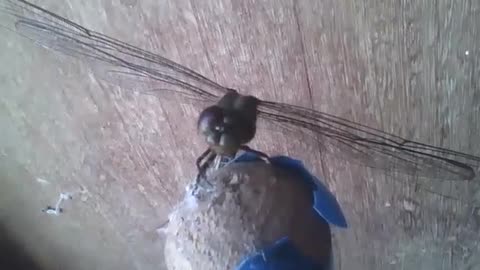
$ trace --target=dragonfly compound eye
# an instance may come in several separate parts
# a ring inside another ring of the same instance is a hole
[[[211,106],[202,111],[198,119],[197,126],[198,130],[203,134],[207,136],[212,133],[220,131],[221,127],[223,126],[223,122],[224,114],[223,109],[217,106]]]

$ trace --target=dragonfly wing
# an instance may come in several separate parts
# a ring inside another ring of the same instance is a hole
[[[144,93],[157,95],[161,97],[173,94],[198,101],[215,102],[222,95],[227,92],[226,88],[199,74],[194,71],[158,55],[83,27],[67,19],[25,1],[7,1],[0,7],[0,11],[6,14],[17,32],[36,43],[61,55],[72,56],[88,63],[98,77],[107,82]]]
[[[332,115],[293,105],[262,101],[259,108],[259,117],[271,122],[276,122],[284,128],[296,131],[300,129],[303,133],[310,135],[322,145],[327,154],[344,159],[370,167],[380,169],[425,177],[449,180],[470,180],[474,178],[480,163],[480,157],[412,141]]]

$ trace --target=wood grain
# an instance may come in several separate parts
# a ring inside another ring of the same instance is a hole
[[[83,25],[169,58],[193,69],[227,86],[266,99],[296,104],[335,114],[419,141],[480,155],[479,139],[480,134],[479,117],[480,3],[474,0],[396,1],[365,0],[279,1],[186,1],[97,0],[86,3],[75,1],[60,2],[47,0],[35,2]],[[196,172],[193,163],[205,146],[195,132],[195,118],[200,108],[132,94],[99,81],[88,66],[80,61],[58,57],[1,28],[0,55],[3,64],[0,73],[0,124],[2,132],[0,143],[1,164],[0,219],[36,259],[52,269],[85,269],[80,260],[58,260],[51,257],[52,249],[59,253],[67,247],[72,257],[90,259],[89,269],[157,269],[162,263],[162,241],[155,232]],[[480,215],[474,200],[480,198],[477,185],[442,183],[374,171],[323,155],[313,139],[275,130],[261,129],[252,146],[273,154],[288,154],[301,159],[328,184],[337,195],[351,226],[349,230],[335,231],[336,269],[478,269]],[[65,204],[65,214],[55,217],[43,215],[40,211],[45,205],[54,203],[59,193],[86,190],[85,194]],[[463,201],[453,200],[427,192],[425,188],[450,195]],[[47,180],[49,184],[41,184],[38,178]]]

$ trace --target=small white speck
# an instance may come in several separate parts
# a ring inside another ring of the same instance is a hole
[[[469,55],[469,51],[467,50],[465,51],[465,55],[469,56],[467,55]]]
[[[44,179],[40,178],[36,178],[36,181],[41,184],[43,185],[47,185],[51,183],[50,182]]]
[[[267,258],[265,252],[262,251],[261,254],[264,261],[267,261]]]
[[[391,206],[390,202],[386,202],[385,205],[385,207],[391,207]]]
[[[84,194],[80,197],[80,199],[82,202],[86,202],[88,200],[88,196]]]
[[[61,199],[64,200],[72,199],[73,198],[71,194],[67,193],[61,193],[60,196]]]
[[[49,209],[45,210],[45,213],[52,215],[57,215],[57,216],[59,215],[59,211],[56,210],[58,209]]]
[[[455,236],[449,236],[447,239],[447,241],[452,242],[456,242],[457,241],[457,237]]]
[[[410,200],[405,199],[403,202],[403,206],[405,210],[409,212],[413,212],[415,211],[417,207],[416,203]]]
[[[234,174],[230,180],[230,183],[228,184],[232,185],[236,185],[240,183],[240,181],[239,176],[235,174],[235,176]]]

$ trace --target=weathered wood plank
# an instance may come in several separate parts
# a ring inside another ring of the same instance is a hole
[[[160,54],[196,70],[220,83],[263,98],[302,105],[342,116],[410,138],[479,155],[478,139],[480,135],[479,116],[480,4],[472,0],[452,1],[331,1],[155,1],[97,0],[90,3],[38,1],[42,5],[83,25]],[[88,65],[65,58],[60,59],[5,30],[1,30],[0,58],[4,64],[1,71],[0,122],[3,131],[0,149],[4,166],[1,172],[1,194],[16,194],[2,201],[0,211],[12,227],[16,222],[27,221],[22,231],[32,230],[32,237],[47,233],[63,235],[54,240],[44,239],[45,243],[61,243],[53,246],[67,246],[83,237],[120,244],[108,254],[120,253],[138,269],[156,269],[161,261],[161,240],[156,239],[155,230],[194,174],[193,160],[205,147],[195,130],[195,118],[199,108],[128,93],[97,80]],[[442,184],[413,179],[398,175],[394,177],[322,155],[315,142],[306,136],[263,129],[252,145],[271,154],[289,154],[302,159],[320,175],[338,195],[352,225],[348,231],[335,231],[337,269],[473,269],[477,268],[479,213],[474,206],[428,193],[406,182],[425,184],[431,189],[471,201],[479,194],[475,186]],[[56,200],[58,192],[87,190],[82,200],[76,198],[67,205],[65,215],[54,218],[31,214]],[[40,259],[50,253],[40,245],[36,246],[26,235],[22,242]],[[91,229],[79,230],[86,222],[103,224],[105,232],[91,238]],[[120,269],[113,259],[97,259],[98,265]],[[79,256],[95,256],[99,252],[86,249],[79,251]],[[11,210],[18,202],[30,210],[24,213]],[[42,186],[35,178],[47,179],[51,184]],[[46,219],[37,226],[36,219]]]
[[[468,61],[478,61],[478,55],[465,55],[467,47],[478,46],[476,27],[480,22],[473,15],[472,2],[463,1],[453,4],[448,1],[394,1],[381,3],[377,1],[364,2],[352,1],[301,1],[298,8],[310,77],[316,108],[348,117],[357,121],[417,140],[471,152],[478,153],[478,148],[471,148],[468,142],[477,140],[479,128],[464,124],[467,118],[475,117],[479,102],[472,102],[478,90],[472,82]],[[442,255],[462,245],[467,245],[469,253],[479,254],[473,243],[464,244],[451,240],[470,236],[477,224],[464,224],[471,214],[471,207],[420,191],[416,192],[412,186],[393,183],[391,177],[373,171],[367,175],[362,168],[358,174],[355,168],[350,167],[345,174],[327,159],[333,185],[349,211],[354,225],[349,233],[339,233],[339,244],[347,242],[351,244],[339,248],[342,268],[381,269],[401,269],[413,267],[424,269],[452,269],[461,267],[468,260],[464,257],[466,253],[455,253],[450,257]],[[457,194],[467,201],[473,198],[473,192],[467,195],[465,185],[459,185],[462,190]],[[409,211],[410,200],[418,205],[414,211]],[[347,240],[353,238],[364,240],[352,243]],[[396,180],[407,181],[403,175]],[[440,187],[442,193],[450,190]],[[422,264],[422,257],[438,259],[425,259]],[[463,39],[472,42],[464,44]]]

